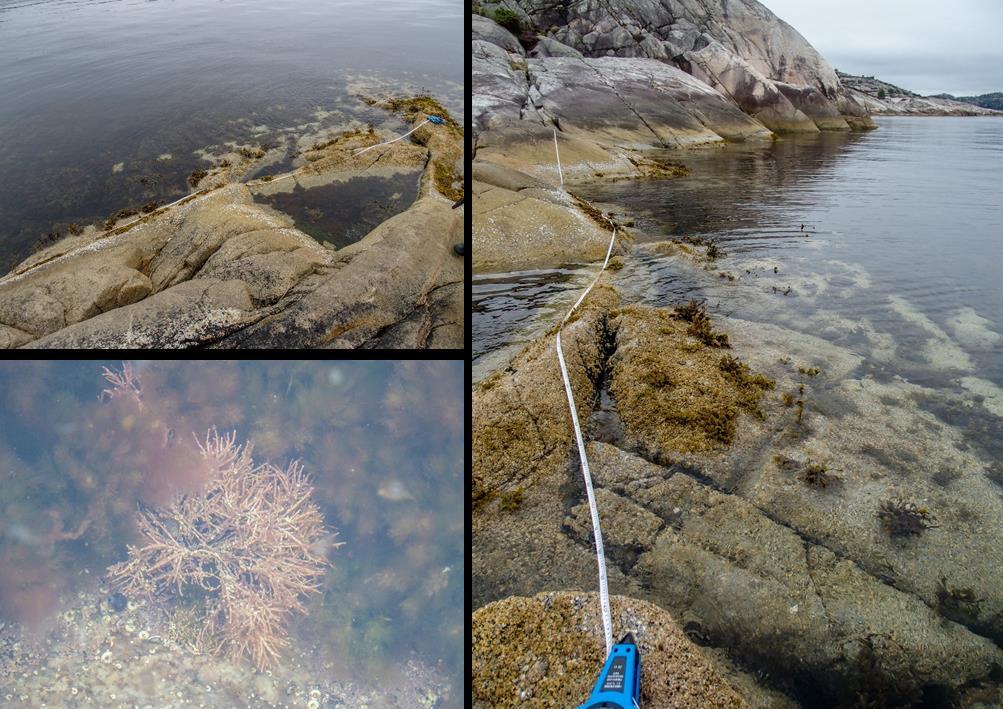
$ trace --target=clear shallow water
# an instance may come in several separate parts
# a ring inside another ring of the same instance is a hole
[[[472,345],[475,381],[487,374],[505,358],[537,336],[553,321],[563,316],[562,306],[566,309],[577,297],[589,272],[588,267],[569,267],[565,268],[536,270],[503,274],[485,274],[474,277],[472,288],[472,310],[475,327]]]
[[[399,669],[415,658],[452,691],[436,706],[461,707],[465,649],[463,642],[463,368],[460,362],[263,362],[133,363],[143,387],[144,411],[138,415],[97,397],[104,386],[100,366],[119,367],[118,362],[8,363],[0,368],[0,621],[0,630],[25,627],[45,630],[59,623],[62,611],[76,602],[77,592],[94,592],[107,565],[125,558],[125,544],[139,542],[133,521],[138,501],[150,502],[164,480],[179,473],[156,454],[164,448],[164,431],[173,430],[179,445],[215,426],[221,432],[236,431],[239,443],[253,443],[255,460],[283,466],[297,457],[310,477],[326,525],[344,545],[327,553],[332,565],[323,580],[321,593],[305,598],[308,614],[289,625],[295,642],[289,656],[302,649],[317,667],[333,664],[323,675],[360,686],[385,680],[390,686]],[[0,686],[18,688],[18,680],[0,669]],[[235,706],[223,696],[214,696],[206,706]],[[33,660],[39,671],[51,657]],[[68,654],[83,652],[80,647],[66,647]],[[51,707],[69,703],[49,698]]]
[[[296,227],[319,241],[331,243],[338,248],[343,248],[359,240],[382,222],[408,209],[417,197],[421,172],[413,172],[386,177],[355,177],[345,182],[303,189],[299,184],[290,192],[277,192],[270,195],[256,195],[256,201],[267,204],[292,217]]]
[[[284,129],[308,132],[357,120],[396,129],[400,124],[380,111],[370,110],[354,96],[363,92],[428,90],[461,116],[463,76],[462,5],[444,0],[422,0],[393,4],[348,0],[298,2],[250,0],[205,3],[197,0],[78,0],[39,2],[0,0],[0,195],[0,266],[7,267],[25,254],[32,243],[58,224],[87,223],[129,204],[178,197],[186,193],[185,176],[203,164],[192,151],[229,141],[285,144],[289,135]]]
[[[874,338],[891,337],[892,356],[870,359],[873,367],[888,376],[898,374],[925,385],[959,388],[963,379],[978,378],[975,388],[994,396],[1003,383],[1003,297],[1000,258],[1003,253],[1003,201],[999,198],[998,171],[1003,162],[1003,121],[989,119],[879,118],[880,129],[866,134],[834,134],[728,146],[724,149],[670,153],[691,168],[693,175],[682,179],[629,181],[578,188],[579,193],[635,220],[640,244],[618,277],[620,284],[646,303],[662,305],[693,297],[705,298],[721,314],[780,324],[817,335],[823,318],[833,323],[822,336],[870,355]],[[525,339],[529,322],[538,330],[557,316],[549,302],[560,283],[527,285],[524,278],[495,275],[483,278],[474,290],[474,349],[484,363],[490,350]],[[702,236],[717,243],[724,254],[708,272],[650,252],[643,243],[681,236]],[[582,266],[575,282],[584,283],[596,266]],[[732,273],[735,281],[714,277],[718,271]]]
[[[947,619],[956,620],[938,590],[938,575],[977,593],[998,621],[1000,507],[1003,474],[1003,286],[1000,282],[1003,213],[997,174],[1003,155],[1003,120],[880,119],[880,129],[866,134],[805,137],[668,154],[691,168],[691,177],[663,181],[641,180],[574,187],[577,193],[635,223],[636,240],[612,279],[627,301],[667,307],[689,298],[701,298],[732,337],[734,355],[777,380],[777,391],[764,398],[765,426],[700,467],[718,488],[746,499],[802,536],[848,557],[874,578],[920,596]],[[742,538],[775,559],[783,555],[760,530],[739,524],[743,533],[732,538],[722,524],[719,537],[702,528],[694,545],[711,551],[712,564],[676,584],[675,557],[651,554],[633,578],[656,603],[682,615],[689,609],[716,626],[716,644],[746,658],[773,657],[767,673],[781,683],[798,674],[785,608],[761,626],[766,595],[745,592],[773,572],[730,586],[719,559],[731,559],[732,540]],[[556,323],[598,267],[592,263],[545,272],[483,275],[474,285],[475,378],[497,368],[527,339]],[[907,499],[935,510],[940,527],[907,544],[887,539],[876,518],[884,500]],[[835,626],[873,629],[868,613],[893,637],[906,637],[915,621],[900,609],[884,609],[870,592],[852,601],[868,611],[860,616],[842,605]],[[775,454],[826,465],[841,481],[826,493],[806,488],[781,471]],[[652,243],[690,235],[714,242],[723,254],[713,262],[659,254]],[[588,423],[590,434],[633,449],[636,441],[618,437],[615,402],[605,395]],[[820,690],[842,671],[828,667],[797,684],[793,693],[806,706],[835,706]],[[889,705],[948,706],[949,700],[932,691],[924,703],[890,700]],[[805,400],[805,425],[781,398],[784,394]],[[916,638],[917,657],[938,644],[929,633]],[[842,577],[830,587],[853,598],[853,586]],[[683,477],[675,467],[662,469],[665,476]],[[744,614],[733,607],[753,597]],[[964,618],[980,635],[988,630]],[[743,555],[739,567],[756,567]]]

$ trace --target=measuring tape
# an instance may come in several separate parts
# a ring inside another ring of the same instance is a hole
[[[607,659],[589,701],[578,709],[622,708],[631,709],[639,707],[640,667],[639,655],[633,634],[629,633],[616,645],[612,645],[612,625],[607,583],[605,556],[599,514],[592,484],[587,455],[561,342],[561,330],[600,279],[609,262],[617,232],[616,223],[604,216],[611,225],[612,233],[605,259],[595,278],[583,292],[559,325],[556,338],[556,351],[567,398],[589,504],[595,544],[599,578],[599,596]],[[554,132],[555,149],[563,190],[563,172],[561,168],[555,127]]]
[[[628,632],[612,649],[608,656],[602,671],[588,699],[577,709],[639,709],[641,667],[640,669],[640,657],[633,634]]]

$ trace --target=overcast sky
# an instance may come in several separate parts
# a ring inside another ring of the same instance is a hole
[[[954,0],[950,2],[926,0],[841,0],[837,3],[820,0],[759,0],[777,15],[795,28],[835,67],[847,73],[871,75],[920,94],[949,93],[956,95],[975,95],[1003,90],[1003,0]]]

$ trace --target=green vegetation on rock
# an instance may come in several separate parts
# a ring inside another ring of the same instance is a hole
[[[522,24],[519,14],[506,8],[497,8],[494,12],[494,20],[500,25],[514,34],[518,35],[522,28]]]

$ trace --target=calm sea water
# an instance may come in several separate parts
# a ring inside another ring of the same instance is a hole
[[[931,386],[958,387],[962,378],[978,378],[979,396],[1000,397],[1003,384],[1003,208],[998,175],[1003,162],[1003,120],[954,118],[879,118],[879,130],[861,134],[790,138],[668,154],[691,168],[692,175],[683,179],[628,181],[578,188],[579,193],[635,220],[640,243],[620,276],[622,286],[641,301],[662,306],[690,297],[705,298],[718,313],[774,323],[816,334],[819,314],[843,319],[842,324],[821,334],[843,345],[852,344],[854,324],[866,321],[870,330],[890,337],[896,354],[881,364],[882,371]],[[474,282],[474,375],[482,376],[518,346],[560,316],[594,272],[595,264],[548,271],[482,276]],[[716,242],[723,253],[710,274],[647,251],[642,242],[697,235]],[[732,273],[734,281],[716,277],[718,272]]]
[[[463,64],[463,4],[443,0],[414,0],[404,3],[375,3],[364,0],[229,0],[220,3],[195,0],[0,0],[0,209],[0,265],[5,271],[42,235],[59,225],[87,224],[124,206],[178,197],[186,193],[185,176],[203,164],[193,151],[229,141],[282,145],[295,135],[358,120],[397,129],[398,123],[381,112],[368,109],[356,96],[360,93],[429,91],[462,116]]]

